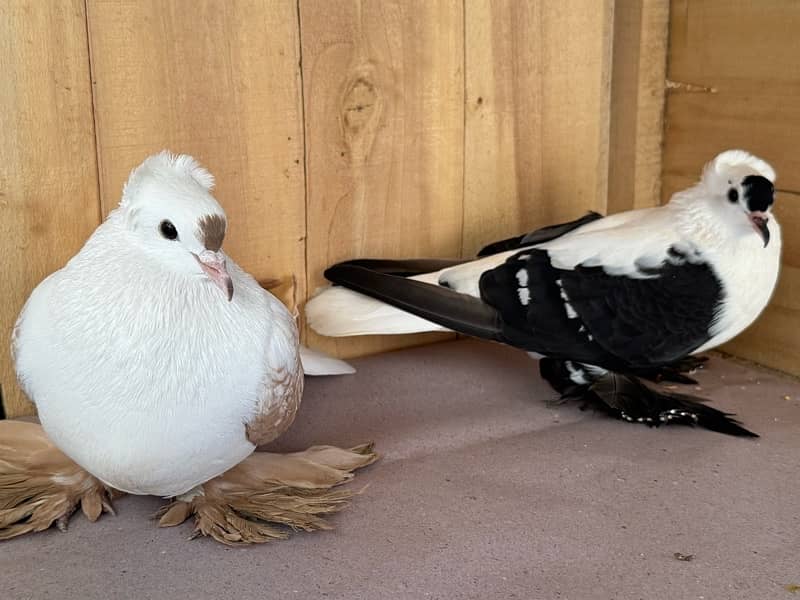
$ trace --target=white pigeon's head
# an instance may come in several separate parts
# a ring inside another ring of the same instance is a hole
[[[226,257],[222,249],[227,222],[223,209],[211,194],[214,184],[213,176],[188,155],[176,155],[164,151],[148,158],[132,172],[124,188],[118,212],[125,225],[151,260],[158,260],[167,268],[184,275],[206,277],[223,290],[230,301],[233,294],[233,286],[226,267]]]
[[[774,183],[776,176],[774,169],[765,161],[743,150],[729,150],[720,154],[705,166],[700,184],[703,196],[710,205],[714,218],[726,227],[727,231],[739,236],[758,234],[766,247],[770,240],[769,221],[772,215],[772,206],[774,202]]]

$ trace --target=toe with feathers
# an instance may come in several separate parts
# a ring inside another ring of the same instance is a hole
[[[614,417],[628,422],[644,424],[653,427],[669,424],[678,424],[697,426],[721,433],[741,437],[760,437],[756,434],[742,427],[740,422],[734,419],[732,414],[723,412],[704,404],[705,399],[684,394],[661,391],[647,385],[632,375],[608,372],[585,384],[576,384],[572,382],[561,361],[545,358],[540,361],[540,373],[561,396],[562,400],[579,399],[584,403],[582,408],[591,406]],[[699,362],[689,361],[684,364],[672,366],[669,372],[680,374],[679,370],[689,365],[702,364],[702,358]]]
[[[204,484],[190,499],[177,499],[162,509],[157,515],[161,527],[178,526],[194,514],[195,521],[193,537],[208,536],[226,545],[237,545],[266,542],[287,537],[291,531],[327,530],[333,528],[325,517],[343,509],[359,491],[350,489],[332,489],[354,478],[353,471],[375,462],[378,458],[370,443],[347,450],[329,446],[316,446],[302,452],[282,455],[262,452],[254,453],[234,468]]]
[[[104,512],[114,514],[111,502],[115,494],[122,494],[110,489],[75,463],[54,446],[38,423],[0,420],[0,540],[7,540],[24,534],[43,531],[55,525],[62,531],[66,531],[69,518],[79,507],[88,519],[94,523]]]

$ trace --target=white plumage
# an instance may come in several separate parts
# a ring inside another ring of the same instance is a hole
[[[128,179],[121,202],[67,265],[44,280],[32,293],[17,322],[12,341],[19,381],[37,408],[45,432],[62,451],[109,486],[129,493],[174,496],[183,494],[236,465],[291,424],[300,401],[303,380],[297,327],[291,313],[221,250],[226,223],[224,211],[211,194],[214,178],[191,158],[163,152],[146,160]],[[311,354],[315,372],[346,372],[346,364]]]

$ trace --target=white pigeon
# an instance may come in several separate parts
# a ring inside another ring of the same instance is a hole
[[[11,339],[19,383],[37,408],[40,421],[49,439],[65,454],[108,487],[126,493],[176,497],[187,506],[209,492],[202,486],[250,457],[256,447],[275,439],[290,426],[298,409],[304,385],[296,322],[289,310],[221,250],[227,225],[226,213],[212,195],[213,177],[190,156],[162,152],[149,158],[131,174],[118,205],[65,267],[46,278],[32,293],[20,315]],[[327,454],[313,448],[297,472],[298,457],[290,458],[282,472],[284,481],[299,473],[311,479],[320,474],[302,472],[317,461],[325,489],[350,477],[349,471],[376,458],[366,446],[352,452],[329,448]],[[352,372],[346,364],[305,350],[313,372]],[[257,477],[275,480],[255,467],[261,463],[274,470],[278,457],[257,454],[247,468]],[[332,483],[329,470],[345,465]]]
[[[735,149],[721,153],[706,166],[697,185],[674,195],[666,205],[607,216],[591,213],[575,221],[546,228],[486,246],[477,260],[354,260],[328,268],[326,278],[343,287],[326,288],[306,304],[308,325],[325,336],[408,333],[451,330],[504,343],[547,357],[540,362],[541,373],[565,396],[579,396],[619,418],[652,426],[672,422],[693,424],[735,435],[754,435],[725,414],[679,394],[662,393],[638,381],[637,376],[693,382],[678,372],[700,363],[689,356],[725,343],[750,325],[766,306],[776,285],[780,266],[781,232],[773,213],[775,171],[768,163],[746,152]]]

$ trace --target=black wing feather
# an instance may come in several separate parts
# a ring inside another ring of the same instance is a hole
[[[648,270],[652,278],[633,278],[621,275],[609,275],[600,267],[578,267],[573,271],[564,271],[559,275],[570,303],[594,338],[607,350],[632,367],[644,367],[673,362],[694,351],[711,338],[710,329],[722,299],[722,286],[709,265],[704,263],[694,264],[689,263],[677,264],[667,262],[659,268]]]
[[[362,267],[377,272],[389,275],[394,275],[402,277],[409,277],[453,267],[470,261],[470,259],[403,259],[399,260],[379,259],[358,259],[347,261],[341,264]]]
[[[506,327],[505,332],[507,339],[522,341],[525,349],[556,358],[568,359],[611,368],[621,366],[620,362],[597,343],[589,339],[587,331],[581,331],[581,322],[577,319],[568,319],[557,283],[561,272],[552,266],[548,255],[544,250],[525,250],[509,258],[501,265],[482,274],[479,285],[481,296],[486,303],[498,310]],[[527,286],[520,285],[520,271],[526,272]],[[527,304],[522,299],[523,287],[527,292]]]
[[[579,219],[568,222],[549,226],[541,228],[527,234],[510,238],[489,244],[480,250],[476,256],[482,257],[503,252],[550,241],[559,237],[593,221],[603,218],[603,215],[593,211],[591,211]]]
[[[663,365],[679,359],[694,351],[712,337],[709,330],[722,300],[722,286],[709,265],[699,262],[665,262],[661,267],[648,269],[643,278],[607,274],[602,267],[578,267],[573,270],[558,269],[552,266],[547,250],[528,249],[508,258],[505,263],[483,274],[480,283],[481,297],[490,305],[497,309],[504,322],[535,340],[536,351],[552,357],[566,358],[615,370],[630,370]]]

